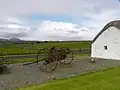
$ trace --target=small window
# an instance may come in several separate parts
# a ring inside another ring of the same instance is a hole
[[[107,50],[107,46],[104,46],[104,49]]]

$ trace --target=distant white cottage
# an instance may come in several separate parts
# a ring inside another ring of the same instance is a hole
[[[116,21],[112,21],[107,24],[96,36],[93,40],[91,47],[91,57],[94,58],[98,58],[109,59],[120,60],[120,20],[114,20]]]

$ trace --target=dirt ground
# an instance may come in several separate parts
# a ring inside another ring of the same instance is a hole
[[[48,80],[55,78],[62,78],[69,77],[75,75],[84,74],[82,73],[87,73],[88,71],[102,69],[102,68],[106,68],[115,66],[119,66],[120,65],[120,61],[118,60],[110,60],[96,59],[96,63],[92,64],[93,63],[89,63],[89,61],[90,57],[86,56],[86,57],[84,56],[82,57],[76,58],[71,64],[67,65],[63,65],[59,64],[55,71],[51,72],[53,73],[48,74],[43,72],[38,68],[36,64],[29,65],[27,66],[23,66],[22,64],[18,64],[10,65],[7,67],[10,69],[10,73],[2,74],[0,76],[0,90],[15,90],[15,88],[24,87],[22,86],[31,85],[43,83]]]

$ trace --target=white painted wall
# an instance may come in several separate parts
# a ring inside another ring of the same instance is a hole
[[[111,27],[109,28],[102,33],[96,40],[92,45],[91,48],[91,57],[96,58],[112,59],[116,60],[120,60],[120,29],[118,29],[115,27]],[[105,51],[104,46],[107,46],[108,49],[106,50]]]

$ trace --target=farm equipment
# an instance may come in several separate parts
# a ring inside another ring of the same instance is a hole
[[[37,56],[37,61],[31,63],[25,64],[23,65],[28,65],[33,63],[37,63],[38,67],[42,70],[41,71],[50,73],[51,72],[55,70],[58,64],[59,63],[67,65],[71,63],[73,60],[73,53],[70,49],[65,47],[57,48],[55,46],[51,48],[50,49],[46,48],[41,49],[38,53]]]

